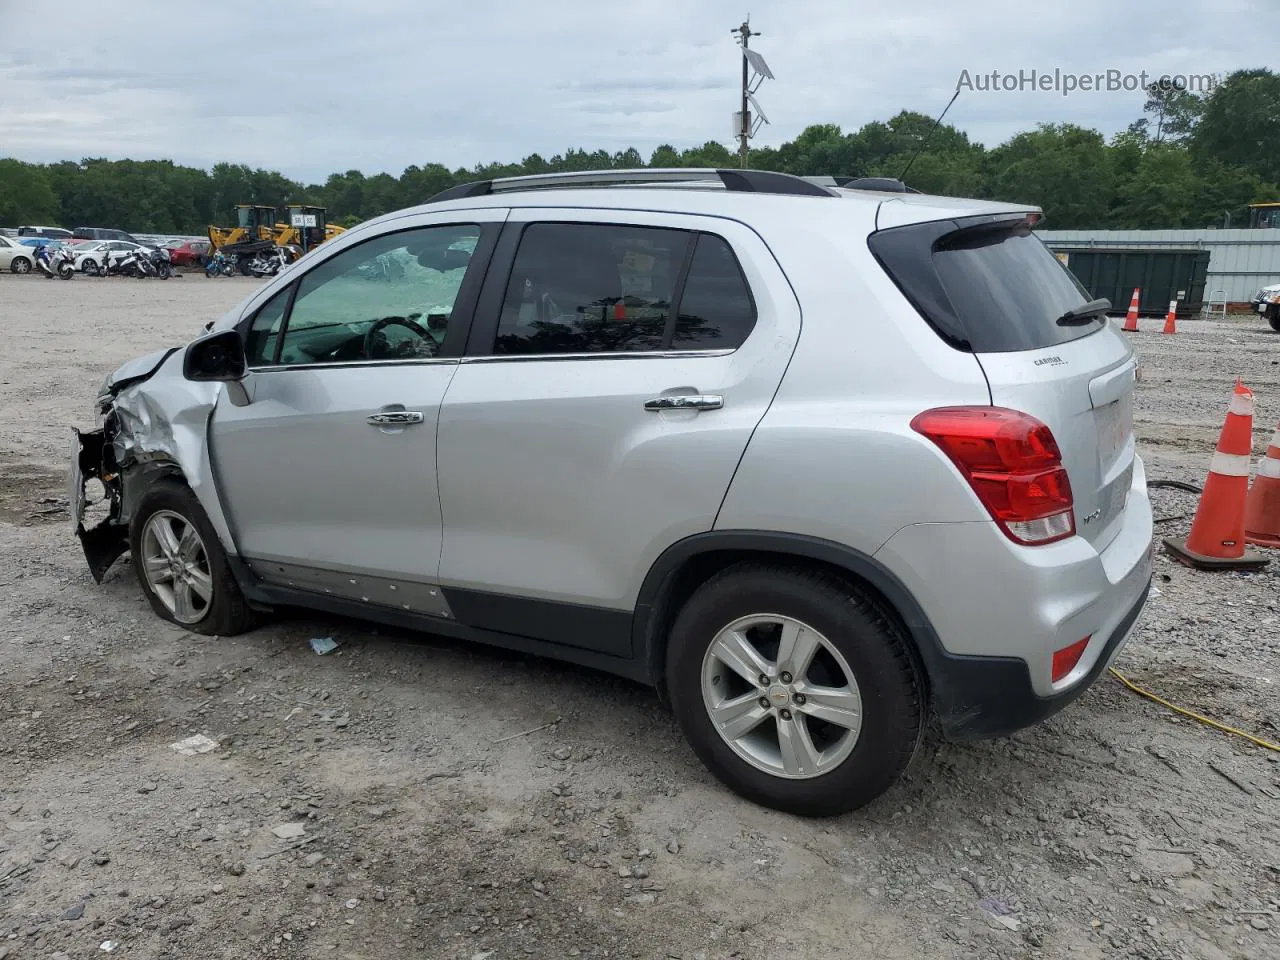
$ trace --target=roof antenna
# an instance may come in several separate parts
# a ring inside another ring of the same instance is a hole
[[[911,157],[898,179],[905,182],[905,178],[917,158],[924,150],[941,123],[946,114],[959,96],[961,85],[957,82],[957,87],[951,99],[938,118],[928,134]]]

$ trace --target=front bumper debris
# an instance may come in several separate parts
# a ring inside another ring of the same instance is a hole
[[[127,525],[122,522],[122,501],[120,476],[113,463],[114,455],[105,435],[105,429],[83,432],[73,428],[69,482],[69,498],[72,525],[84,552],[90,571],[96,582],[101,583],[107,571],[128,548]],[[102,493],[92,503],[107,502],[108,514],[87,528],[84,519],[90,503],[88,485],[95,480],[102,486]]]

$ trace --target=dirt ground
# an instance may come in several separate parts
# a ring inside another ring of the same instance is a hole
[[[189,276],[167,282],[77,278],[68,284],[1,275],[0,288],[0,958],[140,957],[508,960],[521,957],[752,958],[1280,958],[1280,757],[1141,700],[1107,676],[1067,711],[1008,740],[959,746],[927,738],[902,783],[870,808],[834,821],[800,821],[741,802],[712,780],[685,745],[672,717],[649,690],[570,666],[299,613],[236,639],[197,638],[153,617],[126,561],[100,587],[91,580],[64,510],[70,424],[92,425],[91,401],[103,375],[133,356],[184,340],[251,291],[254,281]],[[1280,741],[1280,648],[1276,591],[1280,567],[1254,575],[1195,573],[1159,558],[1156,596],[1118,667],[1139,684],[1223,721]],[[1139,435],[1150,478],[1201,482],[1236,374],[1256,390],[1258,453],[1280,414],[1280,341],[1255,318],[1183,325],[1179,337],[1140,334]],[[1158,535],[1186,534],[1195,495],[1156,489]],[[217,746],[187,757],[169,745],[200,733]],[[332,636],[341,649],[318,657],[307,641]]]

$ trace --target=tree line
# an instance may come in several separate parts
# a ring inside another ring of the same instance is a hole
[[[914,154],[908,184],[924,192],[1034,203],[1044,208],[1048,228],[1189,228],[1247,224],[1247,204],[1280,199],[1280,76],[1265,68],[1234,72],[1205,94],[1156,83],[1147,88],[1142,117],[1109,139],[1098,131],[1070,124],[1043,124],[990,149],[971,141],[962,130],[908,110],[848,133],[830,123],[807,127],[794,141],[750,151],[751,167],[804,175],[899,176]],[[230,224],[236,202],[284,207],[292,202],[326,207],[330,221],[347,225],[420,202],[452,184],[496,177],[608,168],[737,166],[737,156],[721,143],[710,141],[692,149],[661,145],[646,159],[635,148],[614,153],[573,149],[546,159],[535,153],[516,163],[494,163],[452,170],[438,163],[408,166],[398,177],[383,172],[368,177],[356,169],[330,175],[323,184],[303,184],[275,171],[222,162],[207,170],[161,161],[89,159],[42,164],[0,158],[0,223],[112,226],[139,232],[203,234],[208,224]]]

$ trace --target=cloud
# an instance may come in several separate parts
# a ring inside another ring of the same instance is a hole
[[[556,0],[520,5],[494,0],[443,3],[438,0],[310,0],[303,16],[296,5],[244,0],[168,5],[161,17],[147,4],[114,5],[107,15],[100,0],[61,0],[54,31],[44,6],[0,0],[5,27],[0,36],[0,150],[33,161],[104,156],[164,157],[205,167],[224,159],[272,168],[312,182],[335,170],[391,171],[438,161],[452,167],[559,152],[570,147],[615,150],[634,145],[645,155],[660,143],[691,145],[729,137],[741,58],[729,33],[744,13],[740,2]],[[757,144],[780,144],[813,123],[836,123],[849,130],[907,109],[934,114],[947,103],[962,72],[1038,70],[1220,73],[1265,63],[1265,55],[1239,39],[1242,22],[1255,37],[1280,35],[1280,5],[1270,0],[1081,0],[1055,6],[1021,0],[908,0],[886,8],[828,0],[759,0],[750,4],[758,48],[776,75],[757,94],[772,123],[761,129]],[[1114,134],[1142,113],[1141,93],[974,92],[963,91],[947,120],[990,146],[1040,122],[1073,122]]]

